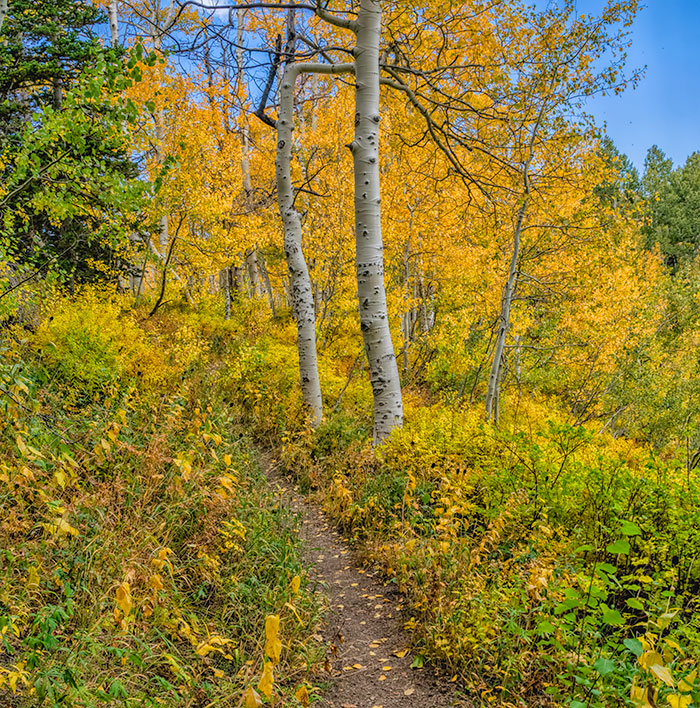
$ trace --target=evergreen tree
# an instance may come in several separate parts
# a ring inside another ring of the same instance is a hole
[[[668,265],[675,270],[684,263],[695,258],[700,248],[700,153],[694,153],[689,157],[684,165],[674,170],[672,163],[657,146],[650,149],[645,162],[645,172],[643,178],[643,187],[648,206],[648,214],[647,223],[644,228],[648,246],[659,245]]]
[[[56,268],[69,282],[91,281],[129,268],[125,238],[137,225],[121,214],[137,212],[137,168],[128,156],[125,130],[130,112],[112,98],[127,81],[119,51],[103,47],[98,38],[99,25],[105,19],[101,11],[83,0],[59,0],[36,3],[29,0],[12,1],[0,35],[0,180],[0,253],[17,268]]]

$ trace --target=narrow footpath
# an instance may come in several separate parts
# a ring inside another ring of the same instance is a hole
[[[454,685],[439,676],[430,667],[410,668],[415,658],[409,650],[410,642],[402,626],[401,609],[402,597],[393,587],[383,584],[377,574],[360,566],[354,559],[352,550],[326,520],[319,508],[301,495],[291,481],[280,475],[272,461],[268,460],[268,473],[270,482],[281,503],[289,507],[302,517],[301,537],[304,542],[305,564],[312,581],[317,583],[317,591],[326,595],[329,608],[324,635],[328,648],[326,667],[330,674],[332,687],[320,705],[326,708],[444,708],[466,704],[456,701]]]

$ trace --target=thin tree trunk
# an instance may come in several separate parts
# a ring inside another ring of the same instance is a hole
[[[250,168],[249,147],[250,140],[246,112],[241,110],[241,165],[243,186],[247,201],[250,200],[252,193],[252,185]],[[243,47],[244,25],[245,9],[237,9],[237,44],[235,53],[237,68],[237,82],[240,93],[240,88],[243,80],[244,62],[244,51]]]
[[[109,0],[108,9],[108,13],[110,29],[110,39],[112,48],[119,46],[118,6],[118,0]]]
[[[268,298],[269,303],[273,317],[276,317],[277,312],[276,311],[275,301],[270,279],[264,256],[261,251],[259,254],[259,268],[261,276]]]
[[[4,20],[7,14],[9,6],[9,0],[0,0],[0,31],[4,23]]]
[[[224,269],[221,274],[221,279],[224,291],[225,307],[225,319],[227,320],[231,318],[232,300],[233,276],[233,266],[229,266]]]
[[[497,401],[499,390],[498,384],[500,375],[507,334],[509,330],[512,301],[517,282],[518,265],[523,221],[526,213],[529,200],[529,193],[523,201],[519,210],[513,237],[513,248],[508,275],[502,294],[502,301],[496,342],[489,379],[487,394],[485,404],[485,416],[487,421],[493,419],[496,423],[495,405]]]
[[[302,247],[302,226],[300,216],[294,205],[295,197],[291,177],[291,167],[294,121],[294,90],[297,76],[303,72],[336,73],[349,73],[353,69],[352,65],[293,64],[286,63],[280,87],[280,100],[277,127],[276,177],[279,209],[284,229],[284,246],[289,278],[292,309],[297,325],[300,376],[303,399],[310,408],[312,427],[320,424],[323,413],[323,404],[317,365],[315,314],[313,295],[308,269]]]
[[[509,330],[512,304],[514,293],[517,286],[518,265],[521,242],[522,230],[530,201],[531,191],[529,169],[534,156],[534,145],[546,104],[543,102],[533,128],[529,143],[529,151],[522,170],[523,186],[523,198],[517,216],[513,237],[513,248],[508,276],[503,292],[498,332],[489,379],[487,394],[485,404],[485,419],[497,421],[497,409],[499,393],[499,384],[507,334]]]
[[[157,6],[154,5],[152,13],[152,33],[151,38],[154,48],[160,54],[162,50],[162,37],[172,26],[174,21],[173,14],[173,0],[170,3],[163,17],[159,19]],[[165,138],[165,111],[161,105],[155,109],[154,117],[156,137],[155,151],[157,164],[161,167],[165,164],[165,152],[164,148]],[[170,241],[169,232],[169,217],[167,213],[159,217],[158,252],[161,259],[165,259]]]
[[[250,284],[250,296],[254,298],[261,294],[261,286],[258,262],[257,249],[254,248],[246,254],[245,263],[249,278]]]
[[[355,187],[356,263],[360,320],[369,367],[374,401],[374,443],[378,444],[403,422],[403,408],[399,374],[388,319],[384,274],[380,203],[379,145],[379,47],[381,27],[381,8],[379,0],[361,0],[356,26],[357,41],[355,50],[356,96],[355,134],[351,149],[353,154]]]

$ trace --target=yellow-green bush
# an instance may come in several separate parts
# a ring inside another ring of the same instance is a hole
[[[0,547],[0,704],[22,707],[189,706],[239,701],[246,689],[258,689],[264,666],[266,625],[279,619],[280,657],[274,659],[273,700],[279,705],[299,705],[293,695],[302,683],[315,683],[311,670],[319,656],[313,640],[320,608],[306,589],[295,520],[269,492],[244,434],[218,396],[217,361],[193,318],[166,311],[145,323],[147,332],[118,300],[86,294],[74,300],[61,300],[34,337],[13,340],[0,368]],[[79,407],[68,393],[82,390]]]
[[[447,405],[444,401],[426,402],[424,391],[406,391],[406,423],[378,451],[371,450],[371,402],[364,379],[351,380],[338,412],[327,406],[327,418],[315,432],[306,428],[298,394],[296,358],[290,338],[273,329],[232,364],[238,382],[257,382],[240,399],[259,412],[245,418],[263,431],[267,442],[282,441],[281,458],[288,469],[314,490],[335,522],[360,543],[367,558],[380,565],[407,595],[407,623],[418,651],[450,667],[485,705],[549,705],[570,708],[644,705],[639,696],[684,707],[700,687],[692,678],[700,656],[700,628],[695,611],[700,583],[700,572],[693,560],[700,551],[697,482],[681,476],[674,462],[657,459],[645,446],[569,423],[556,398],[529,395],[507,403],[500,430],[484,423],[481,410]],[[348,359],[321,358],[320,368],[329,382],[326,392],[347,381]],[[242,385],[227,392],[235,398]]]

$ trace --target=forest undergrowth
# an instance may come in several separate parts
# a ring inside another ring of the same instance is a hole
[[[358,343],[340,339],[322,355],[319,368],[332,412],[315,432],[307,427],[300,393],[293,322],[264,314],[260,302],[240,300],[226,321],[204,302],[197,312],[172,305],[150,319],[121,299],[90,292],[48,306],[26,305],[20,322],[4,333],[2,462],[0,468],[2,554],[0,691],[6,706],[161,705],[216,706],[238,695],[242,704],[304,705],[318,693],[322,650],[316,640],[321,608],[306,591],[294,519],[269,496],[252,447],[277,450],[283,465],[375,566],[407,596],[406,626],[414,640],[415,661],[433,660],[449,671],[479,704],[509,706],[691,706],[697,699],[699,547],[698,481],[675,456],[587,425],[572,426],[555,397],[531,395],[508,401],[498,429],[484,422],[481,410],[452,402],[436,386],[406,388],[406,425],[375,450],[366,412],[371,406],[370,382],[351,354]]]
[[[478,704],[512,706],[691,706],[700,698],[698,616],[700,529],[697,516],[698,481],[677,449],[661,450],[602,430],[599,422],[575,426],[555,395],[532,392],[508,394],[499,428],[484,423],[482,408],[451,400],[448,380],[405,389],[406,424],[377,450],[372,449],[372,432],[366,412],[371,406],[370,384],[351,354],[357,345],[342,338],[326,351],[319,364],[331,414],[315,432],[305,427],[301,398],[295,386],[297,374],[293,331],[285,323],[272,324],[265,334],[236,344],[220,382],[225,397],[236,404],[259,444],[280,446],[283,466],[319,501],[336,524],[357,544],[368,563],[376,565],[407,595],[406,627],[414,638],[417,657],[437,661],[462,682]],[[445,362],[436,361],[432,371],[450,371]]]
[[[231,323],[212,326],[173,315],[149,321],[117,300],[91,292],[46,306],[26,305],[22,325],[2,330],[0,470],[0,704],[4,706],[181,706],[260,705],[263,698],[307,706],[312,685],[319,681],[309,675],[323,653],[315,636],[321,607],[306,590],[295,517],[274,501],[247,436],[217,395],[217,340],[231,336]]]

